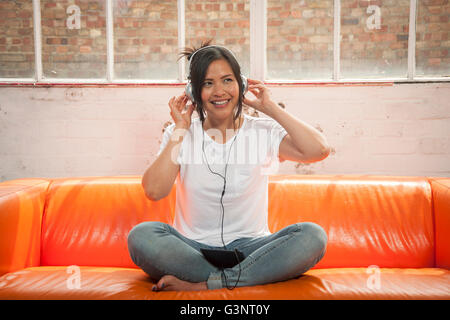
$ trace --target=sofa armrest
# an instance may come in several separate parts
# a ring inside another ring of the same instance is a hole
[[[435,266],[437,267],[450,269],[450,191],[450,178],[429,178],[432,189],[435,227]]]
[[[40,246],[42,215],[44,208],[46,192],[51,180],[39,179],[18,179],[0,183],[0,276],[6,273],[15,271],[23,268],[40,265]]]

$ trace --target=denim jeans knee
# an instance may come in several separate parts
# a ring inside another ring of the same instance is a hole
[[[139,263],[136,258],[139,254],[142,247],[143,242],[146,242],[146,250],[148,255],[148,250],[153,247],[147,245],[152,242],[152,238],[157,234],[165,231],[165,223],[160,222],[156,221],[147,221],[149,222],[144,222],[137,225],[132,228],[127,237],[128,249],[133,262],[139,266]]]
[[[302,232],[304,232],[308,234],[309,235],[309,239],[315,243],[314,247],[320,256],[319,260],[322,258],[326,250],[328,239],[327,235],[324,229],[319,225],[315,223],[309,222],[303,222],[305,223],[301,223]]]

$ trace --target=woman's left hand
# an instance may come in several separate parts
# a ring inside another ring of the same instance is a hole
[[[252,93],[257,99],[252,100],[248,99],[249,98],[244,97],[243,102],[247,105],[254,108],[256,110],[264,113],[269,116],[273,108],[277,106],[275,102],[273,102],[271,98],[269,89],[264,85],[262,81],[250,79],[248,79],[248,91]]]

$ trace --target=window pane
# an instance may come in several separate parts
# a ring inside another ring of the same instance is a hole
[[[250,23],[249,18],[250,14],[249,9],[250,5],[248,0],[219,1],[203,0],[186,0],[186,45],[189,46],[199,47],[202,41],[213,38],[213,44],[225,46],[231,50],[236,56],[241,68],[241,72],[245,75],[249,74],[250,57],[249,53],[250,49]]]
[[[374,1],[341,0],[341,56],[340,69],[342,78],[380,78],[399,77],[406,78],[407,74],[409,18],[409,8],[410,0]]]
[[[421,76],[450,76],[450,40],[449,36],[450,30],[450,1],[418,1],[416,40],[416,75]]]
[[[333,70],[333,0],[302,1],[294,0],[268,0],[267,7],[267,78],[272,79],[300,80],[305,79],[332,79]]]
[[[0,3],[0,77],[5,78],[25,78],[34,76],[35,63],[34,62],[34,45],[33,22],[33,13],[32,0],[2,0]]]
[[[177,0],[168,0],[164,1],[154,0],[114,0],[114,25],[115,77],[125,79],[156,79],[165,80],[178,78],[178,67],[177,63],[178,53],[178,23]]]
[[[44,77],[49,78],[105,78],[106,74],[106,26],[105,11],[106,1],[100,0],[41,0],[42,36],[42,56]]]

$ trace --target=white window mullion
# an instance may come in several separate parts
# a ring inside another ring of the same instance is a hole
[[[177,3],[178,9],[178,48],[180,49],[185,47],[185,0],[178,0],[178,5]],[[179,82],[184,82],[186,77],[185,66],[186,66],[186,62],[184,58],[179,60],[178,67],[178,72]]]
[[[267,65],[267,54],[266,50],[267,32],[267,0],[250,0],[250,78],[263,81],[266,79]]]
[[[113,5],[112,0],[106,0],[106,31],[107,53],[107,73],[106,77],[108,82],[114,82],[114,32],[113,27],[114,29],[113,18],[114,20],[113,11]]]
[[[341,4],[340,0],[334,0],[334,30],[333,47],[334,45],[333,54],[333,81],[340,81],[340,50],[341,34],[340,29],[341,25],[340,20],[341,22]]]
[[[35,82],[41,82],[43,78],[42,55],[42,44],[41,21],[40,0],[33,0],[33,13],[34,35],[34,40],[35,62]]]
[[[410,15],[409,24],[408,47],[408,80],[412,80],[415,78],[416,66],[415,52],[416,42],[416,24],[417,0],[410,0]]]

